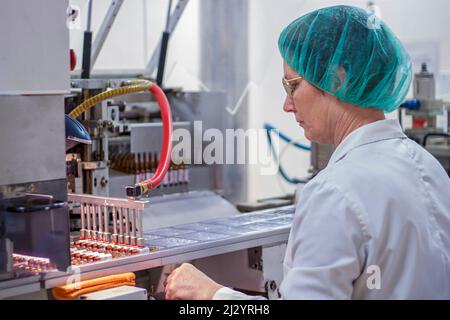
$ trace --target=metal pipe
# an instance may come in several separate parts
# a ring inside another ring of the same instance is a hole
[[[137,209],[138,213],[137,221],[138,223],[138,233],[137,244],[139,247],[143,247],[144,245],[143,233],[142,226],[142,218],[141,209]]]
[[[161,39],[161,47],[159,57],[157,74],[156,79],[156,83],[160,86],[162,87],[163,83],[163,78],[164,74],[166,57],[167,55],[168,43],[170,35],[170,29],[169,31],[171,13],[172,1],[173,0],[169,0],[167,15],[166,20],[166,26]]]
[[[90,209],[91,211],[91,205],[87,205],[86,208],[87,209],[86,211],[87,229],[87,239],[91,239],[92,237],[91,220]]]
[[[92,238],[95,240],[97,240],[97,230],[96,213],[96,206],[91,206],[92,208]]]
[[[113,221],[113,234],[112,238],[113,242],[118,242],[117,225],[116,207],[113,206],[112,208],[113,212],[113,217],[112,215]]]
[[[110,242],[109,223],[109,211],[107,206],[104,206],[104,241]]]
[[[86,31],[91,31],[91,27],[92,13],[92,0],[88,0],[88,5],[87,20]]]
[[[96,206],[98,214],[97,216],[98,222],[98,232],[97,236],[98,240],[103,240],[103,230],[102,221],[103,223],[102,207],[100,206]]]
[[[118,241],[121,245],[122,244],[124,243],[123,230],[123,208],[119,208],[119,237]]]
[[[81,74],[81,78],[86,79],[90,78],[91,66],[91,58],[92,36],[91,26],[92,10],[92,1],[88,0],[88,4],[87,23],[86,29],[84,33],[83,44],[82,70]]]
[[[131,227],[132,233],[130,241],[131,245],[136,245],[136,220],[135,209],[131,209]]]
[[[72,202],[79,203],[87,203],[93,205],[103,205],[119,207],[126,208],[136,208],[141,209],[149,207],[149,201],[139,200],[132,200],[124,198],[115,198],[98,196],[88,195],[84,195],[69,193],[68,196],[68,200]]]
[[[142,227],[142,209],[148,207],[149,201],[134,200],[119,198],[114,198],[86,195],[73,194],[69,193],[68,200],[73,203],[79,203],[80,205],[82,231],[80,235],[87,239],[109,241],[124,244],[124,243],[143,246]],[[109,228],[109,209],[111,207],[113,223],[111,236]]]
[[[179,21],[182,14],[185,9],[187,4],[188,4],[189,0],[179,0],[174,9],[169,19],[165,20],[168,21],[169,25],[166,24],[166,32],[171,33],[175,30],[175,28]],[[160,39],[154,50],[150,59],[146,66],[145,73],[151,76],[157,67],[159,59],[162,43],[162,39]]]
[[[125,0],[112,0],[103,20],[99,28],[93,43],[91,59],[91,69],[92,69],[102,48],[115,20],[122,5]]]
[[[172,0],[169,0],[166,19],[166,24],[165,31],[170,31],[169,28],[170,24],[171,12],[172,4]]]
[[[125,227],[126,231],[125,233],[124,240],[125,244],[130,244],[130,233],[129,216],[129,210],[131,210],[127,208],[125,212]]]
[[[85,225],[85,219],[84,215],[85,205],[86,204],[82,203],[80,205],[80,210],[81,226],[80,235],[80,239],[85,239],[85,232],[86,234]]]

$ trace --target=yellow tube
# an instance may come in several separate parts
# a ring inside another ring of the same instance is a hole
[[[77,118],[81,114],[87,110],[94,105],[104,100],[112,97],[130,93],[132,93],[150,90],[153,84],[151,81],[145,80],[140,80],[134,82],[127,86],[114,89],[106,91],[88,99],[82,103],[70,112],[69,116],[73,118]]]

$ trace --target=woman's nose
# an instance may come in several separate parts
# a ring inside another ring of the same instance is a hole
[[[294,106],[293,99],[291,97],[287,96],[284,103],[283,108],[284,111],[287,112],[295,112],[295,108]]]

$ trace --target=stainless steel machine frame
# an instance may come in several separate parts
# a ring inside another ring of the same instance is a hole
[[[69,214],[66,204],[67,199],[65,162],[64,94],[69,93],[69,72],[67,64],[69,57],[69,35],[66,26],[66,12],[69,1],[49,0],[34,2],[19,0],[2,1],[2,18],[0,22],[2,49],[0,60],[0,161],[0,280],[23,277],[31,273],[26,270],[13,270],[11,266],[14,252],[48,259],[62,271],[70,265],[69,246]],[[9,281],[0,283],[0,287],[10,288]],[[30,46],[33,48],[33,60],[29,55]],[[40,30],[38,36],[28,30]],[[24,279],[20,285],[29,286]]]

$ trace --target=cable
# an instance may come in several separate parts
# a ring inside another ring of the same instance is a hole
[[[144,80],[134,82],[128,86],[114,89],[101,93],[87,100],[75,108],[69,115],[74,118],[78,117],[79,115],[87,110],[94,105],[104,100],[116,96],[136,92],[146,91],[148,90],[153,93],[160,107],[161,116],[163,127],[163,139],[160,154],[162,155],[154,174],[151,178],[134,185],[134,186],[126,186],[126,193],[128,197],[138,197],[157,187],[163,180],[170,165],[171,160],[172,140],[173,129],[172,116],[168,100],[161,88],[152,82]]]
[[[156,83],[160,86],[162,86],[165,66],[166,62],[167,53],[170,34],[169,26],[170,24],[170,16],[172,4],[172,0],[169,0],[167,16],[166,21],[166,27],[162,34],[161,45],[160,54],[158,63],[158,67],[156,79]]]
[[[92,12],[92,0],[88,0],[87,26],[83,36],[83,50],[81,79],[89,79],[91,71],[91,60],[92,38],[92,32],[91,28]]]
[[[146,191],[157,187],[164,178],[166,173],[169,168],[171,159],[172,141],[172,117],[170,108],[169,103],[164,93],[158,86],[154,85],[150,90],[154,95],[160,106],[163,125],[163,137],[161,151],[161,158],[158,164],[158,166],[153,176],[149,179],[139,183],[137,185],[141,186],[145,185],[144,187],[143,193],[146,193]],[[145,191],[145,186],[148,188]]]
[[[172,116],[168,100],[161,88],[154,84],[153,84],[150,90],[154,95],[160,107],[161,115],[163,126],[163,137],[161,151],[161,158],[155,172],[151,178],[134,185],[126,187],[126,192],[128,197],[133,197],[135,198],[147,193],[151,190],[155,188],[161,183],[169,168],[171,160],[172,142],[173,127],[172,120]]]
[[[312,149],[305,145],[299,143],[288,137],[282,133],[270,124],[265,124],[264,127],[266,131],[268,142],[275,160],[278,165],[278,171],[285,181],[291,184],[304,184],[308,182],[308,180],[304,179],[292,178],[288,176],[282,166],[280,161],[277,156],[276,151],[273,144],[271,135],[271,131],[275,131],[282,139],[288,143],[288,146],[291,145],[302,150],[309,151]]]
[[[299,143],[288,137],[270,124],[265,124],[264,127],[268,132],[271,131],[275,131],[282,139],[288,143],[292,143],[292,145],[300,149],[307,151],[311,151],[311,149],[310,147],[303,144]]]
[[[281,150],[280,154],[279,155],[279,159],[278,164],[282,163],[283,157],[288,149],[290,147],[294,145],[294,143],[300,143],[297,141],[292,141],[292,142],[285,144]],[[284,194],[290,194],[285,188],[283,185],[282,180],[283,179],[284,179],[281,174],[279,175],[277,175],[277,181],[280,188]],[[310,180],[308,179],[303,179],[304,183],[297,183],[300,184],[304,184]]]
[[[132,93],[150,90],[155,84],[149,81],[145,80],[137,80],[139,81],[132,82],[131,85],[110,90],[106,91],[88,99],[71,111],[69,115],[73,118],[76,118],[91,107],[96,104],[106,99],[116,96]]]
[[[437,137],[450,138],[450,134],[448,133],[427,133],[423,138],[422,146],[425,147],[426,147],[427,143],[427,140],[431,137]]]

